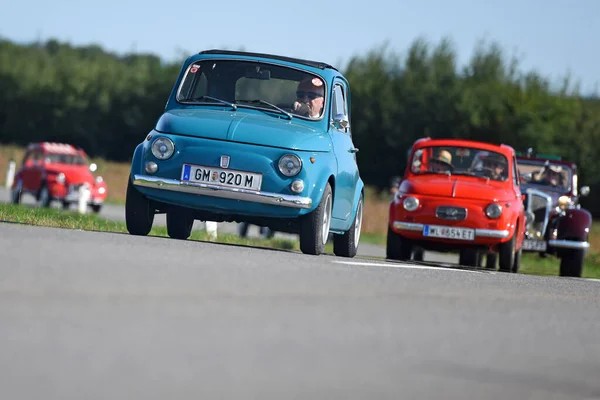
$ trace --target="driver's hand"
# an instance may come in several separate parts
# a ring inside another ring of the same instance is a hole
[[[304,116],[308,116],[310,113],[310,109],[309,105],[305,103],[301,103],[297,101],[293,103],[293,110],[296,114]]]

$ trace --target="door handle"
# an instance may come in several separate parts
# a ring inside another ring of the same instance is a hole
[[[355,154],[355,153],[359,152],[359,149],[354,147],[352,149],[351,147],[348,151],[351,153]]]

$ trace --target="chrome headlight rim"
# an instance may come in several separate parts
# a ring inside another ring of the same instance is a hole
[[[57,183],[64,184],[66,181],[66,177],[64,173],[61,172],[57,174],[55,179]]]
[[[412,212],[417,210],[419,206],[420,203],[418,198],[411,196],[406,196],[402,201],[403,208],[407,211]]]
[[[278,169],[281,174],[287,177],[293,177],[298,175],[301,171],[303,167],[302,159],[295,154],[289,153],[283,155],[279,158],[278,165]],[[289,170],[289,163],[287,166],[286,164],[289,160],[295,165],[291,166],[294,168],[291,172],[286,170],[286,166]]]
[[[496,203],[492,203],[487,206],[485,210],[485,213],[488,218],[495,219],[500,218],[503,212],[503,208],[500,204]]]
[[[173,141],[167,137],[158,137],[152,142],[151,147],[151,152],[155,158],[161,161],[167,160],[172,157],[175,151],[175,145]],[[159,147],[162,142],[165,148]]]

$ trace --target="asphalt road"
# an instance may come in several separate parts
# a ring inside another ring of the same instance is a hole
[[[0,392],[3,399],[262,399],[587,399],[600,399],[600,281],[499,273],[416,264],[376,262],[213,243],[39,227],[0,223]]]

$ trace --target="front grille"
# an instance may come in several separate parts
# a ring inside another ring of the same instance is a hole
[[[526,199],[524,203],[528,215],[527,228],[528,236],[534,238],[540,238],[544,236],[548,224],[550,211],[552,206],[552,201],[550,196],[543,192],[535,189],[526,189]]]
[[[441,219],[450,220],[465,220],[467,216],[467,209],[465,208],[450,206],[440,206],[436,208],[436,217]]]

